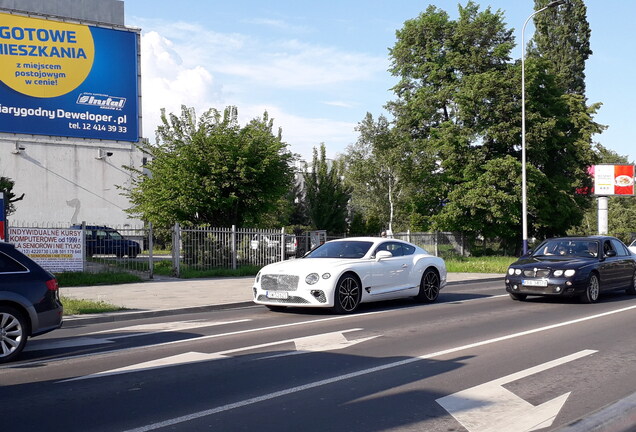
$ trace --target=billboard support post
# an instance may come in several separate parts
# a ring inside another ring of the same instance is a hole
[[[598,196],[598,235],[608,235],[608,207],[609,197],[605,196]]]

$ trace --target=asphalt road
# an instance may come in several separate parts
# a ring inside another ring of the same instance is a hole
[[[487,431],[554,430],[629,395],[636,389],[636,334],[632,329],[636,311],[636,298],[621,293],[604,296],[599,304],[585,305],[574,301],[541,299],[515,303],[504,292],[500,281],[448,286],[435,304],[421,305],[406,301],[366,305],[355,315],[339,316],[318,310],[299,310],[274,313],[261,306],[122,322],[67,327],[30,341],[20,361],[0,367],[0,416],[3,430],[92,431],[365,431]]]

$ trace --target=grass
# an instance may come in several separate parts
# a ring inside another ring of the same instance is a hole
[[[113,305],[100,301],[99,302],[81,299],[76,299],[62,296],[61,300],[64,307],[64,315],[90,314],[111,312],[125,310],[125,308]]]
[[[516,257],[500,256],[484,256],[482,257],[456,257],[445,259],[447,270],[449,272],[478,273],[495,273],[504,274],[507,270],[509,265],[517,259]]]
[[[103,272],[99,273],[79,272],[64,272],[62,273],[56,273],[55,276],[60,287],[87,286],[99,285],[108,284],[106,285],[140,282],[144,280],[141,277],[127,272]]]

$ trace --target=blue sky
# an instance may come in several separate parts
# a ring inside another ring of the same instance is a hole
[[[324,0],[320,2],[296,0],[275,0],[268,2],[241,0],[226,1],[210,0],[125,0],[126,25],[142,28],[142,93],[144,108],[143,133],[154,142],[154,132],[159,120],[159,109],[163,107],[169,112],[179,112],[181,104],[194,107],[199,114],[208,108],[222,109],[229,105],[237,105],[242,124],[267,110],[292,151],[310,159],[313,148],[325,142],[328,157],[334,157],[357,139],[356,126],[368,111],[374,115],[387,114],[383,107],[394,96],[390,90],[397,80],[387,70],[389,66],[388,49],[395,44],[395,31],[403,26],[404,21],[417,17],[430,3],[447,11],[455,19],[458,1],[372,0]],[[636,2],[621,0],[587,0],[588,20],[592,29],[591,44],[593,53],[586,65],[588,102],[602,102],[603,106],[595,119],[609,128],[593,140],[629,158],[631,162],[636,161],[636,134],[633,103],[636,95],[634,41],[631,29],[636,12]],[[475,3],[503,11],[508,28],[513,28],[517,44],[513,56],[520,59],[521,27],[533,10],[533,0],[489,0]],[[530,23],[526,31],[526,40],[532,36],[533,28]]]

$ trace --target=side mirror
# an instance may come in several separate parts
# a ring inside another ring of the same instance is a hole
[[[615,257],[617,254],[615,250],[610,250],[605,253],[606,258],[607,257]]]
[[[375,256],[376,261],[380,261],[380,260],[389,258],[393,257],[392,253],[388,251],[383,250],[376,253],[376,258]]]

